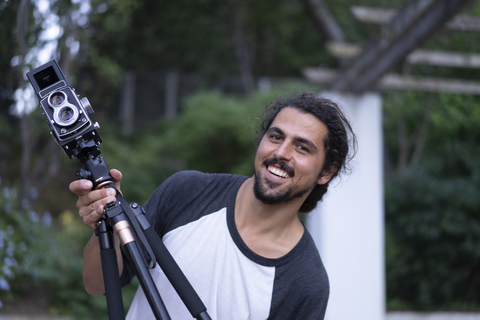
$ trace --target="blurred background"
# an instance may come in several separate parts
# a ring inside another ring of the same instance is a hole
[[[378,92],[382,97],[384,158],[386,310],[447,311],[480,311],[480,77],[480,1],[321,0],[195,0],[160,1],[154,0],[0,0],[0,314],[41,314],[82,319],[107,319],[105,298],[86,295],[81,278],[83,246],[92,234],[77,215],[76,198],[67,189],[81,163],[68,158],[52,139],[34,93],[24,75],[28,71],[55,58],[77,93],[88,98],[96,112],[91,118],[100,123],[101,152],[110,167],[123,171],[122,190],[127,200],[143,203],[160,183],[174,172],[186,169],[251,175],[255,146],[252,140],[264,107],[278,95],[299,90],[335,90],[347,93]],[[125,304],[129,306],[136,284],[124,289]]]

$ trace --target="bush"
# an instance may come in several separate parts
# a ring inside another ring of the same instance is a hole
[[[440,94],[432,98],[433,105],[430,116],[430,127],[423,156],[418,165],[409,165],[401,169],[396,169],[386,176],[385,187],[386,219],[387,307],[393,309],[448,310],[475,311],[479,309],[480,301],[480,219],[479,211],[480,205],[480,150],[477,145],[480,140],[480,113],[477,107],[479,97],[444,94]],[[387,118],[385,130],[387,137],[393,138],[395,116],[387,104],[385,114]],[[415,128],[414,123],[410,122],[418,110],[409,111],[411,105],[402,111],[412,132]],[[391,156],[398,152],[394,139],[386,139]]]
[[[401,171],[393,177],[386,190],[387,216],[387,231],[390,238],[387,242],[387,255],[388,295],[409,302],[411,307],[418,309],[438,309],[477,308],[480,302],[480,230],[480,217],[478,213],[480,199],[475,191],[480,189],[480,180],[464,179],[447,180],[436,177],[423,169]]]
[[[42,296],[36,296],[39,305],[47,307],[52,315],[69,315],[77,319],[107,319],[106,301],[104,296],[90,296],[85,291],[82,280],[82,255],[83,247],[93,232],[84,226],[74,213],[67,211],[61,214],[57,220],[52,220],[51,215],[47,212],[40,214],[29,208],[19,208],[16,189],[4,187],[0,196],[0,299],[3,306],[16,303],[20,305],[24,296],[41,292]],[[131,300],[134,288],[127,287],[124,301],[127,306]]]

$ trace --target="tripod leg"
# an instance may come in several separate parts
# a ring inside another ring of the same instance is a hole
[[[163,301],[158,293],[157,289],[146,266],[143,262],[142,258],[138,249],[135,242],[131,242],[124,245],[124,247],[127,251],[131,258],[131,260],[134,264],[136,270],[137,276],[142,287],[146,297],[149,302],[153,312],[157,319],[162,320],[170,320],[170,317],[163,303]]]
[[[157,262],[193,317],[199,320],[209,320],[211,319],[208,314],[205,306],[196,292],[164,244],[162,240],[155,230],[150,225],[145,215],[145,211],[136,203],[132,203],[131,206],[125,208],[125,212],[130,216],[130,221],[134,222],[138,225],[138,229],[142,229],[147,241],[152,250]]]
[[[100,219],[97,223],[97,228],[95,232],[99,239],[102,268],[104,280],[106,296],[109,320],[125,319],[125,314],[122,296],[120,280],[118,273],[118,266],[112,229],[106,223],[105,219]]]
[[[122,209],[115,204],[117,203],[111,203],[107,205],[106,210],[108,214],[115,214],[115,212],[121,212],[120,214],[116,214],[111,220],[116,222],[113,227],[120,240],[123,247],[127,252],[129,258],[133,264],[141,286],[157,320],[170,320],[170,317],[167,311],[150,273],[144,261],[143,260],[133,235],[131,231],[129,223],[125,220],[125,216]]]

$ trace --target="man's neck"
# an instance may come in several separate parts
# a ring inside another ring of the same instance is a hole
[[[268,258],[278,258],[288,253],[299,241],[303,235],[304,231],[303,225],[297,215],[298,210],[301,204],[302,199],[295,199],[286,203],[271,205],[265,204],[256,198],[253,191],[254,178],[250,178],[245,181],[240,188],[237,194],[235,208],[235,222],[240,235],[250,249],[261,256]]]

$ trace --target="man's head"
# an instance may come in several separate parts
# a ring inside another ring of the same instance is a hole
[[[286,108],[295,110],[295,112],[289,111],[282,112],[283,122],[287,113],[291,116],[296,115],[307,121],[314,119],[318,122],[316,131],[322,131],[325,127],[325,131],[321,136],[323,141],[317,144],[323,144],[319,150],[322,154],[322,162],[315,162],[322,168],[317,168],[316,172],[319,172],[319,176],[313,178],[313,184],[308,190],[313,189],[300,208],[300,212],[308,212],[312,210],[327,191],[329,182],[341,172],[345,170],[348,159],[349,149],[349,142],[352,141],[354,148],[356,138],[348,121],[338,106],[333,102],[327,99],[319,97],[315,94],[306,92],[297,94],[286,98],[279,98],[267,106],[263,122],[261,127],[257,134],[257,143],[259,146],[257,153],[260,152],[261,143],[266,134],[270,134],[272,127],[280,112]],[[286,166],[286,172],[289,170],[287,162],[279,161],[278,156],[274,156],[270,159],[266,159],[265,162],[278,163],[282,166]],[[298,190],[298,193],[290,195],[291,198],[296,197],[300,197],[305,190]],[[315,132],[311,132],[305,131],[304,135],[315,136]],[[308,137],[299,137],[302,139],[311,139]],[[279,128],[273,128],[274,131]],[[260,189],[257,188],[257,194]]]

